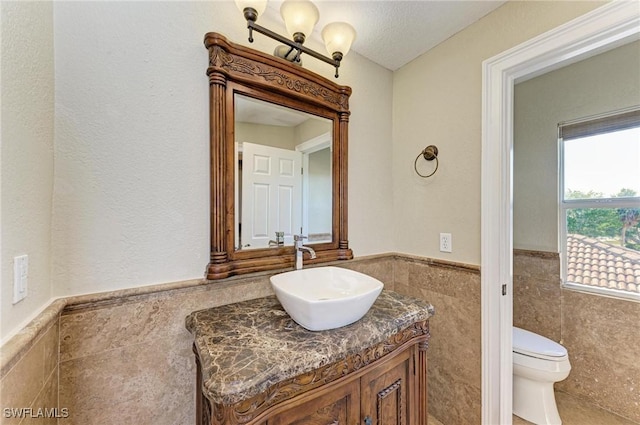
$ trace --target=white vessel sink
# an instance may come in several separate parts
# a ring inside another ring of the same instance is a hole
[[[365,315],[378,297],[383,288],[383,283],[373,277],[354,271],[337,267],[328,266],[291,271],[272,276],[270,281],[278,299],[286,311],[293,320],[305,328],[312,331],[319,331],[342,327],[357,321]]]

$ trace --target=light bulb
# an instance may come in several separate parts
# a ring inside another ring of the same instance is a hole
[[[325,26],[322,31],[322,36],[327,50],[330,55],[334,56],[335,53],[341,53],[340,57],[344,57],[350,49],[351,45],[355,39],[356,33],[354,28],[350,24],[343,22],[334,22]]]
[[[310,35],[319,18],[319,12],[315,5],[310,0],[285,0],[282,4],[280,9],[281,15],[285,23],[287,31],[297,43],[303,43],[306,37]]]

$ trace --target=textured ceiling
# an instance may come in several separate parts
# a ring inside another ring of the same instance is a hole
[[[236,94],[235,101],[235,122],[241,122],[268,125],[288,127],[294,127],[306,121],[311,118],[318,118],[306,113],[248,97],[242,95]]]
[[[481,18],[506,2],[503,1],[440,1],[418,0],[413,1],[397,0],[351,0],[345,1],[323,0],[313,0],[320,12],[320,19],[312,36],[320,40],[320,32],[326,24],[335,21],[347,21],[356,29],[357,35],[352,49],[372,61],[390,70],[396,70]],[[280,20],[279,11],[282,0],[269,0],[267,13]]]

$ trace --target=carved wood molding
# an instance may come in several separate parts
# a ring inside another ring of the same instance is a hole
[[[417,379],[417,420],[418,425],[423,425],[427,424],[428,419],[428,363],[427,356],[428,338],[418,344],[418,359],[415,372]]]
[[[391,394],[393,392],[397,390],[401,387],[401,380],[396,380],[395,382],[381,391],[377,394],[378,398],[381,400],[385,398]],[[380,417],[380,415],[377,416]]]
[[[348,100],[352,90],[347,87],[337,85],[301,67],[292,66],[290,62],[229,42],[224,36],[214,33],[208,33],[205,37],[205,45],[209,50],[209,65],[208,74],[218,71],[226,74],[229,78],[261,84],[277,90],[304,96],[309,99],[337,111],[348,112],[349,108]]]
[[[230,405],[212,403],[202,394],[202,403],[210,404],[203,409],[203,416],[207,414],[206,425],[247,424],[269,409],[277,404],[301,394],[342,378],[367,366],[387,355],[406,344],[413,343],[419,343],[429,338],[429,322],[426,320],[417,322],[380,343],[364,350],[359,353],[353,354],[340,361],[326,365],[317,369],[277,383],[262,393],[243,401]]]
[[[285,89],[320,100],[324,103],[328,103],[334,105],[337,109],[344,110],[348,109],[348,96],[330,91],[326,88],[312,82],[302,79],[297,78],[290,73],[250,61],[236,55],[228,53],[221,46],[214,46],[210,51],[210,67],[214,69],[221,68],[230,73],[240,73],[250,76],[262,78],[266,84],[274,83]]]
[[[383,416],[382,407],[382,403],[384,399],[394,393],[396,397],[396,402],[397,410],[396,408],[397,415],[395,423],[399,424],[403,424],[402,417],[402,413],[404,409],[402,402],[401,391],[402,391],[401,384],[401,380],[399,379],[377,394],[377,401],[376,405],[378,422]]]

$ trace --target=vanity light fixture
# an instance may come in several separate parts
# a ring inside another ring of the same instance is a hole
[[[335,70],[335,77],[338,78],[338,69],[343,58],[349,50],[356,34],[354,29],[350,24],[343,22],[336,22],[326,25],[322,31],[322,38],[331,57],[325,56],[303,45],[306,38],[310,35],[319,19],[319,12],[315,5],[309,0],[286,0],[282,3],[280,11],[287,30],[293,41],[255,23],[266,7],[267,0],[235,0],[237,7],[243,12],[249,31],[248,42],[253,42],[253,34],[254,30],[286,45],[275,48],[275,55],[297,64],[301,64],[300,55],[304,53],[334,66]]]

